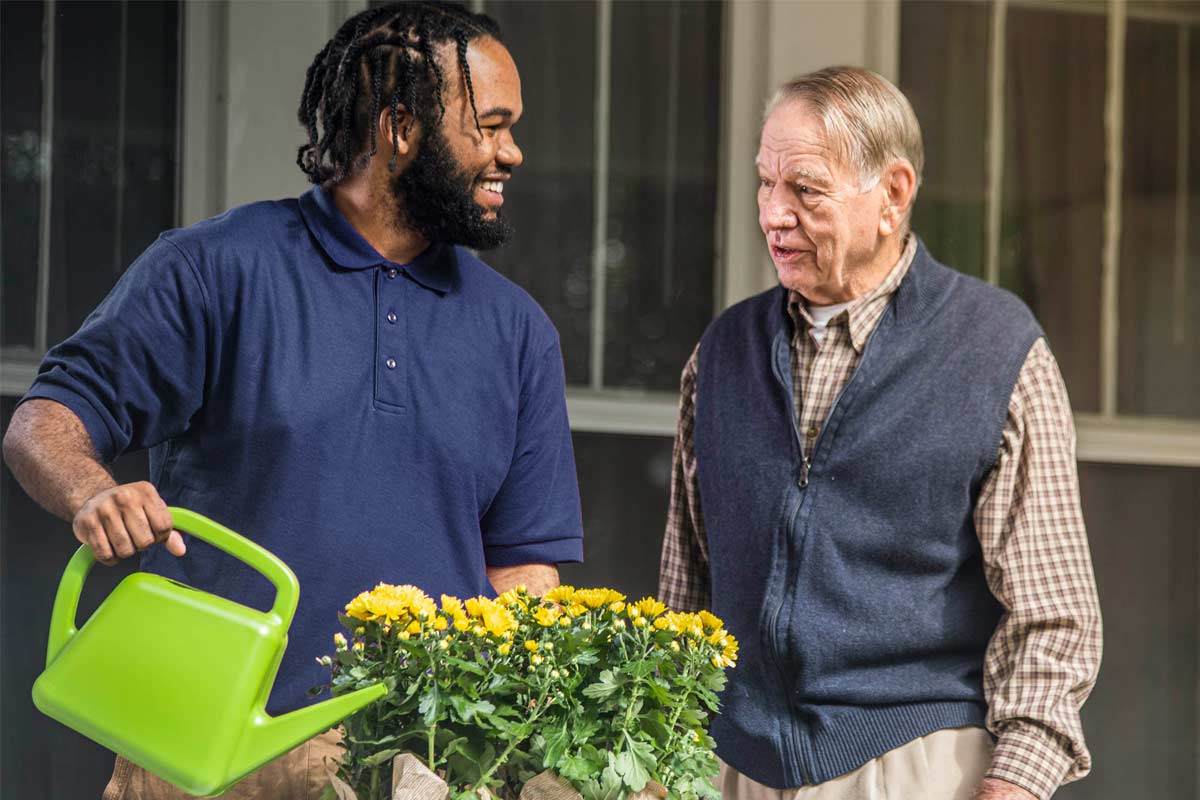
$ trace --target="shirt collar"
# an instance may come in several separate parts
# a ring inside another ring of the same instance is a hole
[[[847,319],[852,346],[861,355],[865,345],[911,265],[916,253],[916,237],[909,233],[899,259],[885,278],[874,290],[852,302],[842,313],[829,322],[830,326]],[[789,291],[788,311],[797,328],[813,326],[813,322],[806,300],[798,292]]]
[[[337,208],[330,193],[317,185],[299,197],[300,210],[307,228],[333,262],[343,268],[355,270],[381,266],[392,266],[405,272],[419,284],[443,294],[453,289],[456,262],[455,247],[434,243],[408,264],[393,264],[372,247],[345,218]]]

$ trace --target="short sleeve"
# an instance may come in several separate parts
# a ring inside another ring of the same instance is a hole
[[[565,398],[565,378],[562,359],[556,340],[531,366],[523,378],[515,448],[508,474],[480,523],[487,566],[512,566],[535,563],[579,562],[583,560],[582,527],[577,478]]]
[[[208,348],[206,332],[206,296],[194,267],[175,244],[161,237],[129,267],[108,295],[73,335],[47,352],[32,387],[23,399],[47,398],[69,407],[83,422],[103,462],[110,462],[126,451],[150,447],[186,431],[189,421],[202,404]]]

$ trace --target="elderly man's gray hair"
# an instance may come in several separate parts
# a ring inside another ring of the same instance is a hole
[[[865,69],[854,67],[829,67],[797,78],[781,86],[766,104],[763,121],[781,104],[787,102],[804,102],[821,118],[831,147],[843,163],[855,169],[864,191],[874,185],[883,169],[894,160],[903,159],[910,163],[920,184],[924,158],[921,131],[913,109],[902,92],[882,76]]]

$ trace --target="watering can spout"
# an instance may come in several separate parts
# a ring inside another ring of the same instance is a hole
[[[333,727],[362,707],[387,694],[387,685],[381,683],[273,718],[261,712],[252,717],[242,737],[231,773],[241,774],[252,770],[302,743],[318,733]]]

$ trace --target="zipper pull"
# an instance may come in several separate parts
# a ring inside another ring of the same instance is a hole
[[[799,488],[806,488],[809,483],[810,461],[807,457],[803,457],[802,460],[800,474],[798,482]]]

